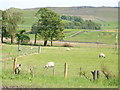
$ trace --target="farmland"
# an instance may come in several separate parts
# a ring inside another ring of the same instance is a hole
[[[32,55],[28,56],[20,57],[17,59],[17,63],[21,63],[22,65],[22,70],[20,75],[13,75],[13,67],[12,69],[13,64],[13,60],[9,60],[5,62],[7,63],[5,69],[3,67],[3,77],[2,75],[3,81],[3,86],[6,87],[39,87],[37,88],[45,87],[49,87],[53,88],[58,87],[67,87],[71,88],[76,87],[80,88],[83,87],[83,88],[88,87],[117,87],[117,80],[116,82],[117,74],[117,62],[118,64],[117,51],[113,48],[109,48],[87,47],[84,46],[80,47],[72,47],[71,46],[70,51],[66,51],[66,48],[68,47],[41,47],[41,53],[39,54]],[[103,74],[101,72],[101,77],[98,82],[94,82],[89,80],[90,79],[92,79],[92,75],[90,72],[93,70],[101,70],[101,65],[104,64],[111,72],[116,78],[111,79],[109,80],[105,80],[105,78]],[[52,71],[52,69],[44,69],[44,65],[50,61],[56,62],[55,63],[55,76],[53,76]],[[79,68],[82,67],[89,79],[85,79],[84,77],[79,77]],[[64,79],[64,63],[68,63],[68,79]],[[34,67],[35,76],[33,79],[32,76],[30,74],[28,67],[28,65]],[[12,48],[13,47],[14,52],[17,52],[16,48],[15,50],[16,45],[6,45],[7,48],[3,48],[4,54],[6,51],[4,50],[10,47]],[[102,59],[98,58],[98,54],[101,52],[105,53],[107,57],[104,59]],[[8,83],[8,82],[12,82],[13,83]]]
[[[118,20],[118,8],[110,8],[106,7],[92,8],[87,8],[71,7],[47,7],[47,8],[52,10],[60,14],[61,15],[79,16],[83,18],[85,20],[92,20],[96,22],[101,23],[102,27],[102,29],[117,29],[118,25],[117,18]],[[31,27],[35,22],[36,18],[35,16],[36,12],[40,9],[38,8],[23,9],[11,8],[22,13],[22,17],[24,18],[24,22],[21,24],[23,27],[29,27],[29,31]],[[27,28],[23,28],[25,29]]]
[[[4,38],[4,42],[1,46],[2,60],[0,60],[2,74],[0,73],[1,78],[2,76],[2,83],[3,87],[8,88],[10,87],[15,88],[15,87],[19,88],[117,88],[118,86],[118,52],[117,48],[118,42],[118,33],[117,12],[117,8],[107,8],[103,7],[95,8],[90,8],[70,7],[46,7],[60,14],[61,15],[76,16],[80,16],[81,17],[85,20],[92,20],[97,23],[101,24],[101,30],[83,29],[64,29],[63,34],[64,32],[64,36],[63,40],[57,40],[53,41],[53,46],[50,46],[50,42],[48,38],[48,42],[47,46],[43,46],[43,39],[39,37],[37,37],[37,42],[35,46],[34,43],[34,36],[35,34],[30,33],[32,25],[36,22],[36,19],[35,14],[38,10],[39,8],[22,9],[12,8],[13,9],[22,13],[23,21],[23,23],[19,24],[18,27],[19,27],[17,33],[21,30],[26,30],[27,34],[30,38],[30,42],[23,44],[19,45],[19,50],[18,48],[18,44],[15,36],[14,40],[15,39],[13,44],[10,44],[10,39],[8,38]],[[13,74],[13,66],[14,58],[17,57],[17,64],[22,64],[21,69],[21,71],[19,75],[15,74]],[[91,72],[94,70],[99,70],[100,72],[100,78],[96,80],[93,80],[93,76]],[[51,61],[55,63],[54,72],[54,76],[53,73],[53,68],[45,69],[44,66]],[[65,63],[67,63],[68,67],[68,72],[67,78],[64,77],[64,73]],[[107,79],[103,73],[104,70],[107,70],[108,74],[111,78]],[[107,58],[99,58],[99,53],[104,53],[106,57]],[[80,76],[80,68],[82,68],[82,73],[83,71],[84,75]],[[39,49],[39,45],[40,47],[40,53],[38,53]],[[31,75],[31,67],[33,71]],[[34,72],[34,76],[33,78],[33,74]],[[65,22],[64,19],[63,22]]]

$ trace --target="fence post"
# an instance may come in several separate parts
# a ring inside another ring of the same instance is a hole
[[[38,53],[40,53],[40,46],[38,46]]]
[[[98,69],[97,71],[97,79],[99,79],[100,75],[100,71]]]
[[[82,68],[80,66],[80,70],[79,75],[81,78],[82,74]]]
[[[64,77],[67,78],[67,77],[68,65],[69,64],[65,63],[64,72]]]
[[[13,67],[14,75],[15,73],[16,66],[17,60],[16,56],[14,59]]]

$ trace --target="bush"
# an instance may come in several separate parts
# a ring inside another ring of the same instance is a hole
[[[65,43],[61,46],[66,47],[74,47],[69,43]]]

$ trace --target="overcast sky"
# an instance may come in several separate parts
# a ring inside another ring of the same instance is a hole
[[[19,8],[23,9],[24,8],[28,8],[43,7],[63,7],[78,6],[118,6],[118,3],[120,0],[0,0],[0,9],[5,10],[3,9],[7,9],[11,7]]]

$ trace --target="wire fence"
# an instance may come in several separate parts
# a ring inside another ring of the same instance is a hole
[[[29,55],[36,53],[40,53],[40,46],[28,46],[20,45],[19,49],[17,49],[19,48],[13,45],[7,46],[9,45],[3,45],[2,48],[2,60],[5,60],[10,59],[14,57],[17,57]]]

